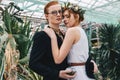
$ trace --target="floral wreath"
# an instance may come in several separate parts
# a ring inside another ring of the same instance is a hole
[[[83,17],[83,13],[84,14],[86,10],[84,10],[79,6],[75,4],[73,4],[69,2],[62,4],[62,8],[63,12],[67,9],[69,9],[78,14],[82,17]]]

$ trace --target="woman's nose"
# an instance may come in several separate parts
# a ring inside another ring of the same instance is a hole
[[[63,22],[66,23],[67,23],[67,20],[64,19]]]
[[[67,22],[69,20],[66,18],[64,18],[64,22]]]

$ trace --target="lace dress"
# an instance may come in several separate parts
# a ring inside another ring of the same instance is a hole
[[[86,62],[87,59],[89,55],[88,52],[89,51],[88,46],[88,41],[85,31],[79,26],[77,27],[76,27],[80,32],[80,40],[72,46],[72,47],[68,56],[68,63],[81,63]],[[73,79],[68,79],[71,80],[93,80],[95,79],[91,79],[87,77],[85,69],[85,65],[81,65],[83,66],[72,66],[68,68],[73,68],[76,72],[76,77]]]

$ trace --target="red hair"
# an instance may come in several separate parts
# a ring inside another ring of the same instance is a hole
[[[45,7],[44,8],[44,14],[47,14],[48,13],[48,9],[49,7],[60,3],[57,1],[52,1],[48,3],[47,3]]]

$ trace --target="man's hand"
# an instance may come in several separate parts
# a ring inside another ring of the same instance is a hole
[[[94,68],[93,72],[96,73],[98,72],[98,67],[96,63],[92,60],[90,61],[93,62],[94,66]]]
[[[72,75],[67,74],[71,72],[71,70],[62,70],[59,72],[59,76],[60,78],[69,79],[73,78],[77,75],[76,74]]]

